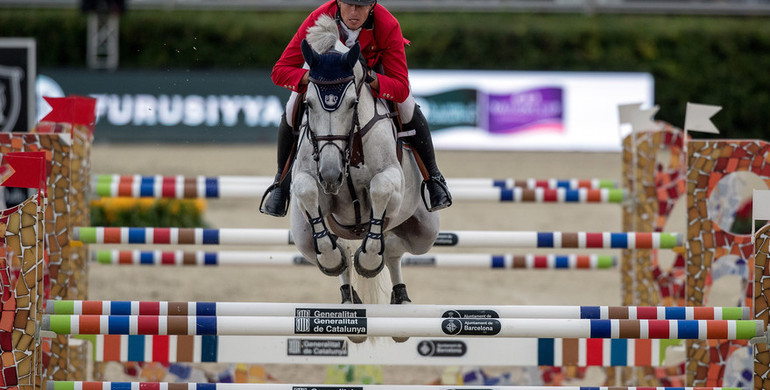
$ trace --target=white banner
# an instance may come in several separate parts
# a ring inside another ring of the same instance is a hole
[[[652,107],[654,102],[654,82],[652,76],[646,73],[572,72],[458,71],[412,70],[409,75],[413,93],[430,122],[435,146],[439,149],[577,151],[596,151],[615,152],[621,150],[621,136],[618,113],[618,105],[640,102],[644,108]]]

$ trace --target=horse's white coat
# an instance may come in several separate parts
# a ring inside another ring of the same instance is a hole
[[[364,165],[346,168],[357,192],[363,222],[368,222],[370,217],[387,220],[383,241],[385,246],[383,256],[378,255],[382,248],[378,239],[367,239],[364,245],[340,239],[336,248],[328,236],[317,239],[317,255],[313,235],[325,227],[318,223],[311,225],[309,219],[331,216],[342,225],[352,225],[356,223],[353,199],[346,183],[343,153],[346,147],[346,141],[319,141],[319,158],[317,164],[312,157],[313,147],[304,129],[293,169],[291,220],[291,229],[296,245],[305,258],[328,269],[335,269],[343,261],[350,263],[351,248],[359,247],[358,263],[364,270],[376,270],[383,261],[389,270],[392,285],[404,283],[401,271],[401,258],[404,253],[422,254],[429,250],[437,237],[439,226],[439,214],[428,212],[422,202],[420,192],[422,179],[411,153],[404,152],[402,165],[397,158],[392,121],[379,120],[363,138]],[[305,99],[308,105],[306,122],[317,135],[346,135],[352,126],[354,102],[358,99],[358,113],[362,127],[374,116],[375,104],[379,113],[387,112],[384,102],[372,96],[368,86],[365,82],[358,97],[354,85],[347,90],[338,109],[330,113],[320,108],[320,97],[310,85]],[[323,53],[331,49],[344,53],[349,50],[339,41],[336,23],[332,18],[323,16],[308,31],[307,41],[316,52]],[[364,69],[357,61],[354,70],[355,85],[363,83]],[[350,284],[351,278],[347,272],[340,275],[341,284]],[[376,234],[381,232],[380,226],[370,225],[369,232]],[[325,222],[331,233],[345,234],[330,225]],[[330,142],[336,144],[321,148],[321,142]]]

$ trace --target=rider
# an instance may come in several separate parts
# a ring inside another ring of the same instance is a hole
[[[410,42],[403,37],[398,20],[375,0],[330,0],[311,13],[300,27],[273,68],[271,76],[274,83],[292,91],[278,130],[278,170],[274,182],[265,193],[266,200],[260,209],[262,213],[280,217],[285,216],[288,208],[290,189],[290,170],[284,175],[283,170],[293,152],[292,148],[297,136],[293,129],[293,114],[298,94],[304,92],[308,84],[308,71],[301,53],[300,45],[308,30],[322,13],[336,18],[342,42],[351,48],[357,41],[361,48],[363,57],[369,69],[379,69],[380,73],[370,70],[367,81],[377,97],[392,101],[397,104],[404,132],[412,130],[414,134],[406,138],[412,149],[416,151],[426,168],[429,178],[424,182],[429,194],[429,211],[435,211],[451,206],[452,200],[444,179],[436,164],[431,136],[427,121],[411,94],[406,63],[405,46]]]

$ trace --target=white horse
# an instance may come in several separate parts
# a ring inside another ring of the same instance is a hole
[[[360,48],[357,43],[350,50],[340,42],[336,23],[331,17],[323,16],[308,31],[307,39],[302,42],[302,54],[310,70],[310,80],[305,97],[306,115],[303,119],[296,161],[293,166],[291,228],[294,242],[305,258],[317,265],[325,275],[339,276],[343,303],[362,303],[351,283],[351,276],[347,271],[351,244],[359,245],[353,260],[355,271],[366,278],[374,278],[387,264],[392,285],[391,304],[410,303],[401,271],[401,258],[404,253],[423,254],[431,248],[439,231],[439,214],[428,212],[421,200],[421,175],[412,153],[405,148],[401,162],[397,150],[396,128],[384,102],[374,97],[365,79],[365,68],[359,61]]]

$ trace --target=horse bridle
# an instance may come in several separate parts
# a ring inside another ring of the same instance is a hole
[[[353,118],[350,129],[346,135],[316,135],[315,131],[311,128],[309,119],[306,122],[306,132],[313,148],[313,158],[317,165],[317,170],[321,151],[328,145],[334,145],[343,157],[343,174],[347,182],[354,206],[355,218],[356,222],[352,230],[357,234],[362,233],[366,231],[365,224],[362,224],[361,219],[360,203],[348,171],[354,142],[354,138],[357,133],[362,137],[379,121],[383,119],[395,117],[396,113],[387,112],[384,114],[378,114],[376,100],[374,106],[374,114],[367,124],[361,127],[358,110],[360,96],[365,80],[362,78],[361,82],[355,85],[356,97],[353,109]],[[328,81],[309,77],[309,81],[314,84],[323,85],[339,85],[348,83],[354,80],[354,76],[352,75],[340,79]],[[340,148],[334,141],[345,141],[345,149]],[[307,109],[305,115],[310,116]],[[319,149],[319,141],[323,143]],[[332,111],[337,111],[338,107]]]
[[[363,85],[363,80],[360,84],[356,85],[356,100],[353,108],[354,112],[351,127],[346,135],[317,135],[310,125],[310,121],[306,121],[307,131],[307,135],[313,147],[313,159],[318,164],[320,155],[324,147],[331,145],[337,148],[340,153],[343,157],[344,165],[344,174],[347,175],[347,170],[349,165],[352,146],[352,140],[359,122],[358,115],[358,107],[360,92]],[[309,77],[309,81],[315,84],[328,86],[346,84],[354,80],[354,76],[352,75],[340,79],[327,81]],[[344,141],[346,142],[344,151],[333,141]],[[323,143],[319,149],[319,141]],[[306,115],[309,115],[306,110]]]

